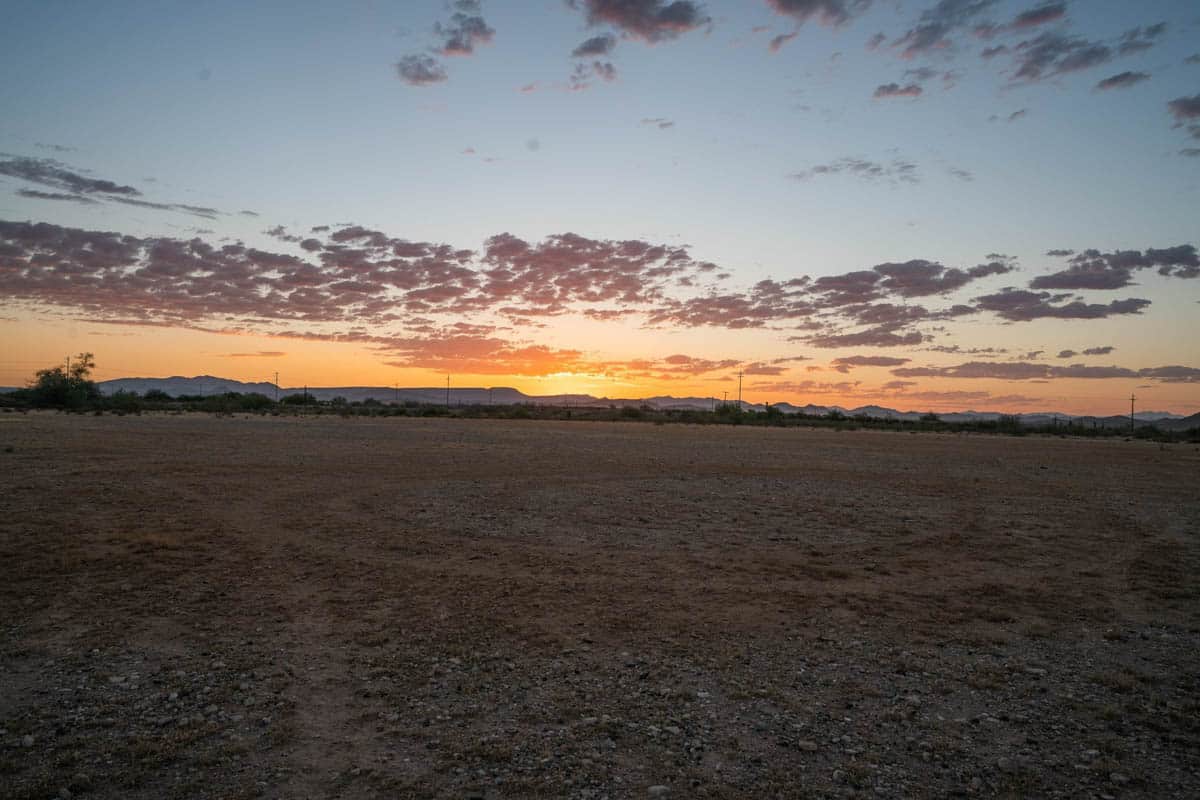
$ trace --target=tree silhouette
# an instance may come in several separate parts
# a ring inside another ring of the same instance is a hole
[[[80,408],[84,407],[98,400],[100,395],[96,384],[90,379],[91,373],[95,366],[93,354],[84,352],[77,355],[70,363],[69,367],[59,366],[38,371],[36,375],[36,380],[30,388],[30,403],[37,407]]]

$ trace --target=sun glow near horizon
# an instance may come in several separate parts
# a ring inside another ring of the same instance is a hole
[[[702,1],[573,2],[550,14],[533,4],[466,1],[472,25],[460,31],[430,2],[341,11],[303,0],[286,16],[290,32],[310,44],[303,62],[262,42],[280,23],[268,8],[236,3],[173,8],[18,5],[12,14],[0,104],[9,112],[0,143],[0,384],[17,384],[71,352],[96,352],[99,378],[209,374],[296,386],[429,385],[510,386],[530,394],[725,397],[741,372],[744,400],[948,411],[965,408],[1119,414],[1131,392],[1159,410],[1186,412],[1200,404],[1200,267],[1194,210],[1200,206],[1200,72],[1191,2],[1131,4],[996,2],[899,4]]]

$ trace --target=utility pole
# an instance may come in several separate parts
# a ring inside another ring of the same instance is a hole
[[[274,373],[275,383],[274,381],[275,389],[275,402],[278,403],[279,397],[279,374],[277,371]]]
[[[727,402],[728,392],[726,389],[723,393],[723,406],[727,406]]]
[[[1134,431],[1135,427],[1134,404],[1136,398],[1134,394],[1131,393],[1130,401],[1131,405],[1130,416],[1130,432]]]
[[[449,373],[446,377],[446,407],[448,411],[450,408],[450,376]]]
[[[742,409],[742,381],[744,373],[740,370],[737,376],[739,381],[738,388],[738,407],[739,413]]]

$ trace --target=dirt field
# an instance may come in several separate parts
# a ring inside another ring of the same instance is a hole
[[[179,416],[99,416],[0,414],[0,797],[324,797],[1200,797],[1200,447],[1133,442],[610,423]]]

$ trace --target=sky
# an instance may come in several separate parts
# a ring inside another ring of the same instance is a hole
[[[0,376],[0,385],[18,386],[75,352],[95,353],[97,379],[203,375],[314,386],[509,386],[534,394],[577,392],[610,397],[734,397],[740,380],[745,401],[937,410],[1057,411],[1084,414],[1123,413],[1136,393],[1139,409],[1197,413],[1200,396],[1200,8],[1191,0],[1128,2],[1006,0],[612,0],[185,3],[127,1],[113,4],[9,0],[0,64]]]

